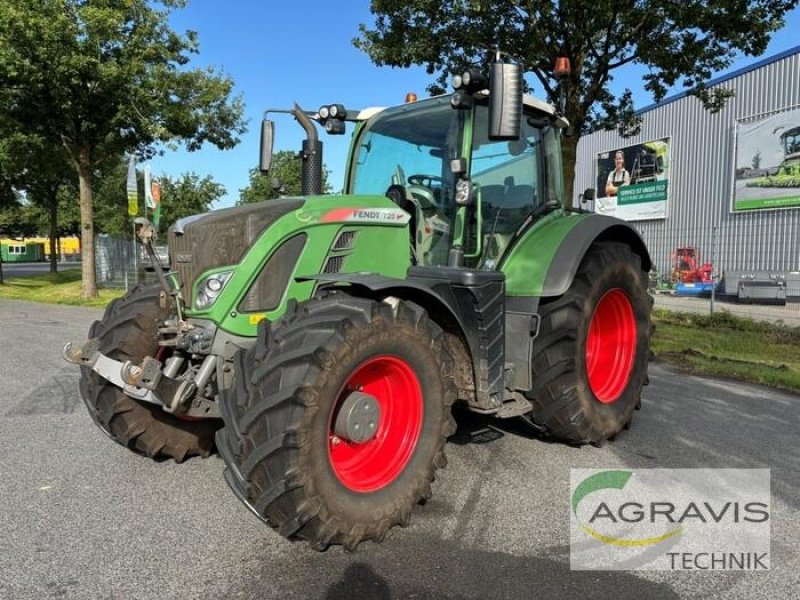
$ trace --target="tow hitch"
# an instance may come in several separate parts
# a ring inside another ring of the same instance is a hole
[[[207,355],[193,379],[175,379],[171,377],[180,367],[184,359],[178,356],[170,357],[164,366],[158,359],[146,357],[140,365],[135,365],[130,361],[119,361],[108,357],[99,351],[99,345],[97,339],[91,339],[79,346],[67,342],[63,349],[62,356],[68,362],[89,368],[120,389],[127,395],[134,399],[158,405],[167,412],[190,417],[220,417],[217,404],[197,394],[198,390],[204,389],[214,371],[216,364],[216,355]]]

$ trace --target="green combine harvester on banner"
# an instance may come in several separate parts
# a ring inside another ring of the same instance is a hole
[[[161,284],[137,287],[109,305],[103,318],[92,325],[87,343],[65,346],[64,358],[81,366],[81,392],[93,420],[112,440],[146,456],[178,460],[219,451],[226,465],[225,478],[236,495],[259,518],[286,538],[307,540],[317,550],[336,543],[352,549],[364,540],[381,541],[392,526],[407,524],[414,505],[429,498],[436,470],[445,466],[445,442],[455,431],[453,404],[499,419],[518,418],[547,438],[571,444],[604,444],[630,425],[647,379],[652,301],[646,290],[652,260],[637,231],[621,220],[564,208],[560,139],[567,122],[550,105],[524,95],[521,67],[496,61],[488,77],[475,70],[453,78],[455,93],[389,108],[352,110],[333,103],[311,113],[296,105],[288,112],[303,126],[302,195],[216,211],[181,220],[169,230],[170,272],[156,271]],[[318,127],[331,134],[343,133],[348,122],[354,129],[342,195],[320,195],[323,163]],[[267,172],[272,159],[273,122],[262,123],[261,169]],[[137,235],[155,261],[152,224],[139,218]]]

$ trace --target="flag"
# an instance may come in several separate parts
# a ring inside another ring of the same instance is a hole
[[[150,189],[151,198],[153,202],[153,222],[156,232],[158,232],[161,210],[161,188],[160,184],[157,180],[153,180]]]
[[[128,212],[129,216],[134,217],[138,214],[138,192],[136,176],[135,159],[133,155],[131,155],[129,161],[126,186],[128,205]]]
[[[145,200],[145,204],[147,208],[153,210],[156,208],[156,204],[154,201],[151,185],[151,172],[150,167],[148,164],[144,169],[144,182]]]

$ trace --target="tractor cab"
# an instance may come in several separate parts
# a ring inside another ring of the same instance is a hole
[[[517,234],[536,215],[560,206],[563,192],[557,122],[551,108],[527,96],[523,102],[523,117],[518,139],[492,139],[489,131],[490,109],[488,95],[479,95],[469,109],[454,109],[451,94],[383,110],[362,123],[356,134],[345,189],[348,194],[386,195],[411,215],[410,228],[414,263],[424,266],[462,266],[486,269],[494,269]],[[457,200],[459,186],[468,188],[466,202]]]

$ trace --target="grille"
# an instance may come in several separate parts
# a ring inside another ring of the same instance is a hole
[[[176,226],[170,227],[169,238],[172,267],[180,276],[183,283],[184,300],[191,306],[191,286],[195,279],[204,271],[211,268],[237,264],[260,235],[279,218],[301,207],[305,201],[301,199],[280,199],[215,211],[194,218],[183,227],[183,233],[177,233]]]
[[[346,257],[342,256],[332,256],[327,259],[323,272],[327,274],[332,273],[337,273],[341,271],[343,267],[344,263]]]
[[[351,249],[353,246],[356,231],[344,231],[339,234],[335,242],[332,249],[335,251]]]

